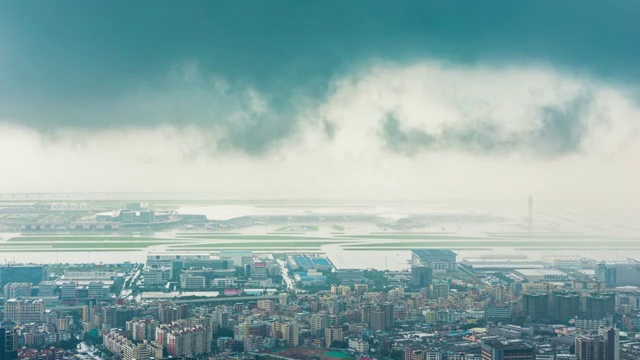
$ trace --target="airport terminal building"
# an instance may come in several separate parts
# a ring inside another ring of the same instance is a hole
[[[456,253],[449,250],[437,249],[414,249],[412,252],[412,266],[425,265],[433,269],[433,272],[452,272],[457,271]]]

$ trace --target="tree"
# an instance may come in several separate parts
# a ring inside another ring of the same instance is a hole
[[[403,360],[404,358],[404,352],[399,350],[393,350],[390,355],[391,358],[395,360]]]
[[[348,343],[344,341],[343,341],[336,340],[331,343],[331,348],[339,348],[344,349],[348,348]]]

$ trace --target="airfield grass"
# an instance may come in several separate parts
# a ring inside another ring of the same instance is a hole
[[[335,237],[346,237],[360,239],[383,240],[416,240],[437,239],[442,240],[446,239],[459,240],[467,240],[484,239],[485,237],[458,236],[434,234],[405,234],[393,233],[391,234],[377,234],[355,235],[340,235]]]
[[[41,242],[45,243],[56,242],[85,242],[89,243],[118,241],[125,242],[163,242],[186,241],[193,241],[185,239],[175,238],[138,237],[130,236],[107,236],[101,235],[103,236],[28,236],[14,237],[7,240],[7,242],[16,243],[36,243]]]
[[[84,242],[80,243],[66,242],[64,243],[58,242],[48,244],[40,243],[24,243],[4,244],[0,246],[0,250],[6,249],[17,248],[29,249],[34,248],[45,248],[64,249],[83,248],[87,249],[104,248],[119,248],[142,249],[150,246],[161,245],[166,245],[166,242]]]
[[[522,241],[492,241],[488,239],[479,239],[476,241],[426,241],[404,242],[375,243],[359,244],[347,244],[342,248],[347,249],[361,250],[368,249],[407,249],[424,247],[431,248],[476,248],[480,247],[485,248],[511,248],[534,249],[543,249],[547,248],[558,249],[581,249],[585,248],[602,249],[620,248],[631,249],[640,249],[640,242],[634,241],[581,241],[569,242],[565,241],[561,242],[557,241],[538,241],[534,242],[521,240]]]
[[[241,242],[219,243],[215,243],[205,244],[207,243],[186,245],[171,246],[170,249],[201,249],[224,248],[260,248],[264,249],[275,248],[318,248],[323,245],[330,244],[326,242],[309,241],[291,242],[279,242]],[[341,244],[344,242],[336,242],[336,244]]]
[[[273,235],[231,235],[233,236],[225,235],[185,235],[180,238],[187,239],[215,239],[238,240],[298,240],[303,238],[310,240],[332,240],[331,238],[325,237],[309,237],[291,236],[279,235],[281,236]]]

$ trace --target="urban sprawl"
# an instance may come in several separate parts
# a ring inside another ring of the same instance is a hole
[[[552,263],[509,257],[458,258],[455,252],[442,249],[414,249],[409,270],[336,269],[329,258],[316,254],[294,253],[255,253],[249,250],[224,250],[207,254],[148,253],[146,263],[94,264],[27,264],[7,263],[0,266],[0,285],[3,290],[3,315],[0,341],[0,359],[112,359],[139,360],[173,358],[244,359],[399,359],[411,360],[568,359],[591,360],[640,359],[640,339],[635,335],[640,329],[640,262],[605,262],[584,258],[558,258]]]

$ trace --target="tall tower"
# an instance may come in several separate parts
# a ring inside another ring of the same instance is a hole
[[[533,227],[533,212],[532,214],[533,206],[533,200],[532,196],[529,196],[528,201],[528,224],[530,231]]]

